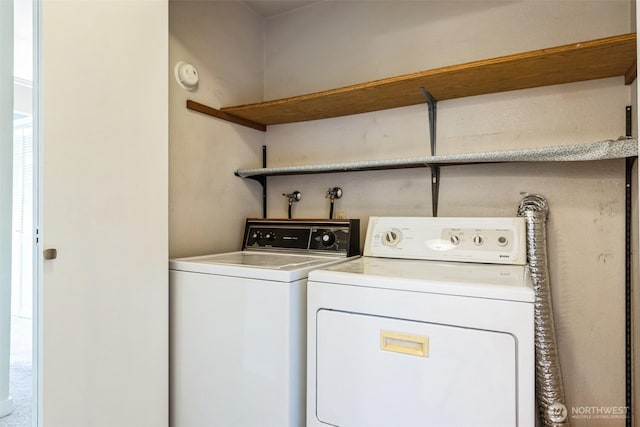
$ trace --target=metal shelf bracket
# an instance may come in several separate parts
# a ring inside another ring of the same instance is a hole
[[[625,167],[625,399],[627,410],[625,427],[632,427],[633,395],[633,379],[632,375],[633,363],[632,335],[633,331],[632,318],[633,311],[632,290],[633,285],[632,276],[633,257],[632,248],[632,233],[633,193],[633,167],[638,157],[627,157]]]
[[[421,87],[420,90],[424,97],[427,103],[428,107],[429,132],[430,140],[430,144],[431,156],[436,156],[436,135],[437,113],[437,100],[423,87]]]
[[[246,177],[255,181],[261,184],[262,189],[263,211],[263,218],[267,218],[267,175],[257,175],[253,176]],[[267,150],[266,145],[262,145],[262,168],[267,168]],[[237,171],[235,173],[236,176],[240,176]]]
[[[632,293],[633,283],[632,279],[633,253],[632,235],[633,193],[633,168],[638,156],[634,157],[627,157],[625,163],[625,401],[627,409],[625,424],[626,427],[631,427],[633,423],[633,339],[633,330],[632,319],[633,309],[633,298]],[[626,136],[631,137],[633,129],[633,123],[632,106],[625,107]]]
[[[437,116],[437,100],[422,86],[420,90],[424,97],[428,106],[429,133],[430,145],[430,152],[431,156],[436,156],[436,138]],[[433,218],[437,216],[438,203],[440,179],[440,166],[436,165],[430,165],[431,173],[432,206],[432,212]]]
[[[433,165],[430,166],[431,172],[431,180],[432,202],[432,216],[437,218],[439,190],[440,178],[440,166]]]

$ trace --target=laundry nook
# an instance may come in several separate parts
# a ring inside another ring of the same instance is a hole
[[[138,0],[116,1],[9,0],[0,2],[0,316],[0,427],[640,427],[640,310],[637,34],[637,0]]]
[[[203,217],[194,236],[194,217],[238,204],[231,214],[220,213],[240,236],[245,217],[284,218],[294,222],[311,218],[351,218],[360,220],[360,258],[310,271],[306,288],[306,417],[303,426],[531,426],[535,425],[622,426],[633,408],[626,383],[634,358],[625,345],[634,334],[624,326],[632,316],[625,308],[636,274],[626,277],[625,268],[636,261],[625,249],[626,221],[636,221],[635,188],[626,196],[627,180],[635,186],[635,122],[636,112],[634,8],[624,2],[386,2],[321,1],[298,3],[298,7],[268,14],[268,2],[245,3],[258,17],[227,4],[170,3],[171,65],[184,60],[198,69],[199,85],[190,91],[171,84],[171,177],[170,242],[175,258],[237,249],[232,245],[210,243],[207,234],[232,233]],[[535,242],[525,215],[518,218],[519,205],[530,195],[541,198],[543,234]],[[534,249],[544,254],[544,265],[531,266],[526,254]],[[520,252],[515,265],[506,255],[507,247]],[[340,199],[327,194],[335,186],[341,189]],[[241,193],[255,201],[254,205],[241,204]],[[631,226],[629,245],[634,246],[637,233]],[[611,414],[584,414],[584,408]]]

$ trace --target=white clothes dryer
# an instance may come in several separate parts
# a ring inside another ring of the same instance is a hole
[[[515,427],[534,426],[534,292],[526,269],[525,224],[522,218],[373,218],[369,220],[364,256],[350,262],[310,272],[308,286],[308,323],[307,426],[372,427]]]
[[[242,251],[170,260],[170,425],[174,427],[303,427],[305,423],[306,329],[306,285],[308,273],[313,269],[346,261],[359,252],[359,220],[323,220],[319,221],[247,219]]]

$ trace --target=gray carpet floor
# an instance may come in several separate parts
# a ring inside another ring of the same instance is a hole
[[[10,394],[13,399],[15,406],[15,410],[10,414],[0,419],[0,427],[32,427],[32,393],[33,389],[32,378],[32,324],[31,319],[28,319],[12,316],[11,343]]]

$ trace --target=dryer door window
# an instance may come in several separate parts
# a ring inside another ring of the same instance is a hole
[[[475,427],[488,426],[516,426],[517,405],[516,384],[517,380],[516,363],[517,342],[513,336],[506,333],[328,310],[319,310],[317,316],[316,415],[320,421],[335,426],[402,427],[447,426]]]

